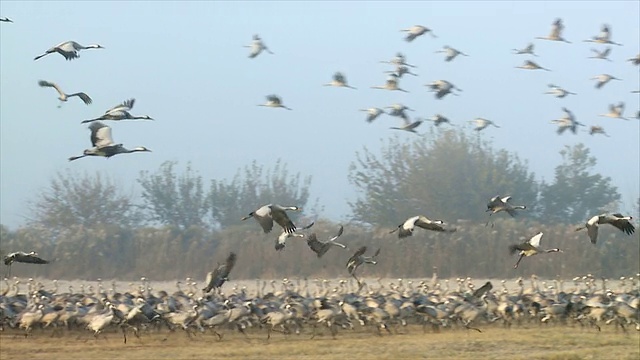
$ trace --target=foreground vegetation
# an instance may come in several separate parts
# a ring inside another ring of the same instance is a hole
[[[373,359],[510,359],[638,359],[640,355],[640,333],[632,330],[628,333],[616,332],[613,327],[605,326],[600,333],[594,329],[531,325],[527,328],[521,327],[509,330],[496,326],[484,329],[482,333],[462,329],[423,333],[420,326],[410,326],[397,334],[378,336],[367,330],[341,331],[334,341],[325,329],[325,335],[310,339],[310,334],[292,335],[274,334],[268,342],[264,331],[252,331],[246,340],[242,335],[228,332],[220,342],[212,333],[200,334],[189,339],[184,332],[170,333],[166,332],[145,334],[139,339],[132,337],[127,344],[123,344],[121,333],[109,333],[103,338],[94,339],[90,332],[72,332],[59,337],[51,337],[49,332],[35,331],[33,336],[25,339],[19,331],[7,330],[0,334],[0,359],[43,359],[76,357],[80,354],[87,359],[209,359],[216,358],[233,359],[266,358],[289,359],[342,359],[346,358]]]

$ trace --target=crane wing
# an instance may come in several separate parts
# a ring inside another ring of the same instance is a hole
[[[285,232],[290,233],[291,233],[295,232],[296,228],[296,227],[290,219],[284,210],[282,211],[272,211],[272,216],[273,220],[277,223],[283,228]]]
[[[260,225],[265,233],[269,233],[273,228],[273,220],[271,216],[270,215],[266,216],[259,216],[255,214],[253,216],[257,221]]]
[[[91,141],[93,146],[98,148],[108,146],[113,144],[113,141],[111,133],[111,128],[99,121],[95,121],[90,124],[89,127],[91,131]]]
[[[105,114],[108,113],[116,111],[128,111],[132,109],[134,105],[135,101],[135,97],[130,99],[126,100],[120,104],[117,105],[106,111]]]
[[[15,258],[16,263],[17,262],[25,263],[38,264],[47,264],[50,262],[32,254],[27,254],[25,255],[20,255]]]
[[[226,264],[226,277],[230,273],[233,268],[234,267],[237,260],[237,255],[233,252],[231,252],[227,258],[226,261],[225,266]]]
[[[493,288],[491,282],[486,282],[484,285],[473,292],[473,296],[477,298],[481,298],[482,296]]]
[[[316,235],[317,234],[313,233],[307,237],[307,244],[310,248],[310,249],[316,253],[318,258],[322,257],[328,250],[328,246],[324,243],[318,240]]]
[[[343,233],[343,227],[341,224],[340,227],[336,235],[335,235],[328,240],[330,242],[335,240],[339,238]]]
[[[635,232],[635,228],[633,224],[628,220],[626,219],[622,219],[624,215],[617,213],[612,215],[618,218],[618,219],[611,221],[610,224],[622,231],[628,235],[630,235],[634,233]]]
[[[543,234],[544,233],[540,232],[533,237],[527,242],[531,245],[536,248],[537,248],[540,246],[540,242],[543,236]]]
[[[597,240],[598,232],[598,227],[597,223],[591,226],[587,226],[587,232],[592,244],[596,244]]]
[[[67,96],[70,97],[76,96],[80,98],[86,105],[88,105],[92,103],[92,99],[85,93],[84,92],[80,92],[78,93],[74,93]]]
[[[354,254],[350,259],[350,260],[361,256],[366,252],[367,248],[366,246],[361,246]]]
[[[208,272],[206,278],[205,283],[207,284],[205,288],[203,288],[203,290],[206,294],[207,293],[213,289],[213,286],[214,272]]]

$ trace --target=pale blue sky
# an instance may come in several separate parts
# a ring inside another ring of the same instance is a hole
[[[613,179],[626,202],[624,211],[637,199],[640,186],[639,121],[599,118],[613,102],[625,101],[630,118],[640,109],[639,95],[629,92],[640,88],[639,68],[625,61],[640,52],[640,1],[611,2],[505,2],[167,2],[34,2],[0,1],[0,16],[12,18],[15,23],[0,23],[0,221],[15,229],[29,214],[27,203],[46,186],[57,171],[68,169],[109,174],[128,191],[139,192],[136,180],[141,170],[155,171],[166,160],[179,160],[181,171],[189,160],[205,179],[231,179],[238,169],[256,160],[270,168],[281,157],[293,174],[313,175],[312,200],[316,198],[327,208],[322,216],[337,220],[350,213],[346,200],[355,198],[355,190],[347,181],[347,168],[363,145],[376,150],[384,139],[393,136],[410,138],[415,135],[388,130],[400,121],[385,115],[369,125],[358,108],[383,107],[399,101],[417,110],[411,115],[425,117],[441,112],[459,126],[478,116],[494,120],[501,128],[488,128],[481,136],[492,138],[496,147],[518,152],[539,178],[551,180],[563,145],[584,142],[599,159],[597,170]],[[155,122],[111,122],[114,140],[128,147],[144,145],[154,152],[117,156],[111,159],[87,158],[70,163],[66,159],[89,147],[89,131],[79,121],[101,115],[107,109],[131,97],[137,99],[132,113],[151,115]],[[398,52],[403,52],[420,77],[405,76],[399,83],[409,94],[368,89],[384,83],[389,66],[377,62],[390,59]],[[562,105],[572,110],[580,123],[602,125],[612,138],[589,136],[587,132],[557,136],[550,120],[560,117]],[[611,62],[587,59],[594,44],[581,42],[598,34],[602,23],[610,23],[614,40],[625,45],[612,47]],[[56,53],[34,62],[33,58],[56,44],[72,39],[84,45],[99,43],[106,49],[81,51],[81,58],[69,62]],[[68,93],[85,90],[95,101],[90,107],[73,98],[58,110],[55,90],[37,87],[40,79],[56,82]],[[553,72],[514,70],[528,57],[512,55],[511,48],[521,48],[533,40],[540,57],[533,59]],[[423,85],[437,79],[447,79],[464,90],[460,96],[436,100]],[[563,17],[568,44],[535,39],[548,33],[556,17]],[[438,38],[423,36],[408,44],[399,30],[419,23],[432,29]],[[255,59],[246,58],[252,34],[259,34],[275,55],[263,54]],[[356,90],[322,87],[336,71],[343,71]],[[270,93],[278,94],[293,111],[256,107]],[[556,83],[579,95],[560,99],[543,94],[548,83]],[[447,44],[470,55],[445,64],[442,54],[433,53]],[[606,72],[623,79],[596,90],[590,77]]]

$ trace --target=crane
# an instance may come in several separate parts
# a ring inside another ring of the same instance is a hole
[[[297,206],[282,206],[275,204],[267,204],[250,213],[241,219],[243,221],[252,217],[259,223],[265,233],[268,233],[272,230],[274,221],[283,228],[286,233],[295,233],[296,227],[287,215],[286,211],[302,211],[302,208]]]
[[[264,104],[259,104],[258,106],[268,107],[277,108],[283,108],[288,110],[292,110],[292,109],[284,105],[283,104],[281,98],[274,94],[272,94],[266,96],[267,102]]]
[[[70,97],[78,97],[87,105],[91,104],[92,100],[86,93],[82,92],[75,93],[69,94],[64,93],[60,87],[56,84],[48,81],[40,80],[38,83],[39,86],[44,87],[53,87],[57,91],[59,95],[58,99],[62,102],[66,102]]]
[[[401,78],[403,75],[408,74],[414,76],[419,76],[411,71],[408,66],[402,65],[396,65],[396,69],[393,71],[385,71],[385,73],[392,74],[396,76],[397,78]]]
[[[558,125],[557,133],[560,135],[569,128],[574,134],[577,134],[577,126],[585,126],[576,120],[575,117],[571,111],[564,106],[562,109],[564,113],[563,118],[553,120],[550,122]]]
[[[111,128],[99,121],[95,121],[88,126],[91,131],[91,135],[90,137],[93,148],[84,150],[83,155],[70,157],[69,161],[76,160],[88,156],[99,156],[107,158],[107,159],[115,155],[136,152],[150,152],[152,151],[142,146],[131,149],[127,149],[121,144],[114,143],[111,133]]]
[[[284,231],[276,238],[275,243],[275,249],[276,251],[280,251],[284,249],[286,245],[286,240],[292,237],[295,237],[304,238],[305,236],[306,235],[297,233],[298,230],[306,230],[310,228],[314,225],[314,222],[311,222],[311,223],[301,228],[296,228],[296,232],[290,233],[286,231]]]
[[[388,77],[386,82],[385,85],[379,86],[373,86],[370,88],[375,89],[381,89],[393,91],[395,90],[403,92],[408,93],[408,91],[398,87],[398,75],[394,73]]]
[[[610,104],[609,107],[609,112],[605,114],[599,114],[600,117],[618,118],[619,119],[629,120],[629,119],[623,116],[624,108],[625,108],[625,104],[624,102],[620,102],[617,104]]]
[[[613,45],[622,46],[622,44],[614,42],[611,39],[611,35],[610,26],[606,24],[601,25],[601,30],[600,34],[589,39],[583,40],[583,42],[591,42],[601,44],[609,44]]]
[[[437,38],[437,37],[433,32],[432,30],[424,26],[420,25],[415,25],[406,29],[402,29],[401,32],[406,32],[407,34],[405,38],[406,41],[409,42],[413,41],[416,38],[426,33],[429,33],[433,38]]]
[[[600,59],[605,60],[610,62],[613,61],[608,58],[612,48],[608,47],[607,48],[601,51],[600,51],[596,49],[592,49],[590,50],[596,54],[594,56],[590,56],[587,58],[596,59]]]
[[[395,229],[390,232],[390,234],[398,231],[398,238],[404,238],[412,235],[414,230],[416,226],[424,229],[429,230],[441,232],[455,232],[457,229],[448,229],[443,226],[445,223],[441,220],[430,220],[425,216],[421,215],[411,217],[406,220]]]
[[[317,257],[320,258],[333,246],[340,247],[344,249],[348,249],[347,246],[340,243],[335,242],[343,233],[343,227],[344,226],[340,225],[338,232],[333,236],[325,242],[323,242],[317,239],[317,235],[315,233],[311,233],[307,238],[307,244],[312,251],[316,253]]]
[[[540,246],[540,242],[543,236],[543,232],[539,232],[539,233],[533,236],[533,237],[521,244],[515,244],[509,246],[509,250],[512,255],[518,252],[519,256],[518,260],[514,266],[514,268],[518,268],[520,261],[526,256],[533,256],[542,253],[549,253],[564,252],[558,248],[546,249],[542,249]]]
[[[522,64],[524,65],[516,66],[515,68],[525,69],[528,70],[541,70],[550,71],[552,70],[543,67],[534,62],[529,60],[524,60],[526,61]]]
[[[415,129],[422,124],[423,120],[420,119],[413,122],[408,121],[410,120],[404,119],[404,123],[402,126],[398,127],[390,127],[390,129],[401,130],[416,133]]]
[[[525,48],[521,49],[512,49],[513,53],[517,55],[523,54],[527,54],[532,55],[536,57],[538,57],[538,55],[534,53],[534,45],[533,43],[529,43]]]
[[[388,109],[392,109],[387,113],[391,116],[401,117],[402,119],[407,120],[408,120],[408,115],[404,112],[407,111],[414,111],[414,110],[404,105],[396,103],[396,104],[391,105],[386,107]]]
[[[382,109],[374,107],[366,109],[360,109],[359,111],[367,112],[367,116],[366,120],[369,124],[370,123],[372,122],[382,114],[386,112]]]
[[[9,267],[8,276],[9,278],[11,275],[11,265],[15,262],[21,263],[36,264],[49,264],[50,262],[39,257],[37,253],[34,251],[27,253],[20,251],[18,252],[13,252],[6,255],[3,259],[5,265]]]
[[[435,114],[429,119],[428,120],[433,122],[435,127],[437,127],[445,123],[450,125],[453,126],[455,125],[451,124],[450,120],[444,116],[440,114]]]
[[[346,78],[344,74],[340,72],[336,72],[333,76],[332,81],[322,85],[324,86],[343,87],[352,89],[356,89],[356,88],[349,85],[348,84]]]
[[[80,50],[91,49],[103,49],[104,47],[98,44],[93,44],[84,46],[74,41],[66,41],[55,46],[49,49],[43,54],[35,57],[34,61],[39,59],[47,55],[54,53],[58,53],[62,55],[66,60],[72,60],[80,57],[79,52]]]
[[[271,50],[267,48],[267,47],[262,40],[259,35],[255,34],[254,36],[253,34],[253,40],[251,44],[252,45],[244,45],[243,47],[247,48],[251,48],[250,54],[247,56],[250,58],[254,58],[258,56],[262,51],[265,51],[270,54],[274,54]]]
[[[536,37],[536,39],[540,39],[554,41],[558,41],[567,43],[571,43],[572,42],[568,41],[562,37],[562,32],[564,28],[563,22],[561,18],[557,18],[552,24],[552,28],[550,32],[547,36]]]
[[[435,92],[435,96],[437,99],[441,99],[445,96],[449,94],[458,95],[452,90],[463,91],[450,82],[445,80],[436,80],[424,86],[430,87],[430,91]]]
[[[445,61],[448,62],[452,61],[454,59],[459,55],[466,56],[470,56],[456,49],[449,46],[445,45],[442,50],[435,51],[435,53],[444,53],[446,54]]]
[[[487,119],[481,118],[477,118],[473,120],[468,121],[475,124],[474,130],[479,132],[480,131],[486,128],[490,125],[499,128],[501,127],[497,125],[492,121]]]
[[[406,58],[404,54],[399,52],[398,52],[394,58],[392,60],[388,61],[380,61],[380,63],[384,63],[391,64],[397,66],[405,66],[413,68],[417,66],[406,63]]]
[[[89,123],[97,121],[106,120],[118,121],[125,120],[155,120],[148,115],[136,116],[131,115],[129,111],[132,109],[135,103],[135,99],[131,98],[115,106],[108,110],[104,114],[97,118],[85,120],[81,121],[81,123]]]
[[[563,98],[570,94],[571,95],[576,95],[578,94],[569,91],[559,86],[552,84],[548,84],[548,87],[551,89],[544,93],[545,94],[550,94],[558,98]]]
[[[235,265],[237,260],[237,256],[234,252],[230,252],[224,264],[219,264],[214,271],[207,273],[206,280],[205,279],[206,287],[202,289],[205,295],[213,289],[219,289],[228,279],[230,273]]]
[[[610,81],[613,80],[623,80],[618,78],[614,76],[607,74],[599,74],[589,79],[592,80],[597,80],[597,82],[595,86],[597,89],[600,89]]]
[[[376,259],[380,253],[381,249],[378,248],[374,255],[369,257],[363,255],[366,253],[367,247],[362,245],[348,260],[346,265],[349,273],[357,282],[360,288],[364,285],[359,280],[356,275],[357,268],[363,264],[369,264],[376,265],[377,263]]]
[[[592,244],[596,244],[598,235],[598,231],[599,225],[606,224],[612,225],[627,235],[632,235],[635,231],[635,226],[629,221],[633,218],[630,216],[624,216],[619,213],[607,214],[605,213],[591,217],[584,225],[576,229],[576,232],[587,228],[587,232]]]
[[[515,217],[518,213],[515,210],[522,210],[526,209],[526,205],[513,205],[509,202],[512,197],[510,196],[495,196],[490,199],[488,203],[486,212],[490,212],[489,216],[503,211],[508,213],[511,217]]]
[[[603,127],[595,125],[590,127],[590,132],[589,130],[590,135],[599,134],[601,134],[607,137],[610,137],[605,131]]]

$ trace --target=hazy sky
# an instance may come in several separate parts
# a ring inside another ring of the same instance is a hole
[[[640,107],[639,95],[630,92],[640,88],[640,69],[626,61],[640,52],[640,1],[498,2],[291,2],[76,2],[34,2],[1,0],[0,17],[10,17],[15,23],[0,23],[0,222],[13,228],[23,224],[29,213],[28,202],[47,185],[57,171],[105,172],[129,192],[140,193],[136,180],[142,170],[156,171],[162,162],[176,159],[182,172],[188,161],[207,180],[232,178],[238,169],[256,160],[270,169],[280,157],[292,172],[313,176],[311,202],[317,197],[326,208],[322,216],[337,220],[351,212],[346,202],[357,195],[347,179],[348,168],[358,150],[379,148],[383,139],[395,136],[410,139],[416,135],[388,129],[401,121],[385,115],[368,125],[360,108],[388,106],[398,101],[417,110],[412,116],[428,117],[441,112],[455,124],[471,128],[467,121],[479,116],[491,119],[502,127],[483,130],[481,136],[494,140],[495,147],[514,151],[528,161],[537,178],[551,181],[563,145],[584,142],[599,160],[597,171],[614,179],[628,210],[638,196],[640,185],[639,121],[597,117],[613,102],[625,101],[627,116],[633,117]],[[153,116],[154,122],[111,122],[114,140],[128,147],[144,145],[154,152],[115,156],[111,159],[86,158],[70,163],[66,159],[90,146],[88,129],[79,121],[100,116],[104,111],[128,98],[137,99],[132,113]],[[391,67],[378,61],[391,59],[398,52],[404,53],[420,77],[405,76],[399,83],[409,94],[368,88],[383,84]],[[591,136],[586,132],[558,136],[550,120],[561,117],[563,105],[572,110],[580,123],[603,126],[612,137]],[[56,53],[34,62],[33,57],[66,40],[101,44],[106,49],[82,51],[79,59],[68,61]],[[590,49],[606,47],[581,41],[598,34],[603,23],[611,24],[613,40],[625,46],[612,46],[611,62],[589,59]],[[56,91],[36,85],[40,79],[56,82],[68,93],[86,91],[95,101],[88,107],[75,97],[59,108]],[[440,79],[449,80],[465,91],[438,101],[423,84]],[[533,59],[552,72],[514,69],[530,57],[510,53],[534,41],[539,58]],[[556,17],[564,19],[564,36],[573,44],[534,40],[548,34]],[[423,36],[408,44],[399,30],[417,24],[431,28],[438,37]],[[259,34],[275,55],[264,54],[249,60],[247,48],[253,34]],[[323,87],[335,71],[342,71],[357,90]],[[271,93],[278,94],[293,111],[255,106]],[[433,53],[446,44],[471,55],[446,64],[443,54]],[[579,94],[562,99],[542,94],[550,82]],[[622,79],[596,90],[590,77],[606,72]],[[417,129],[425,133],[430,122]]]

